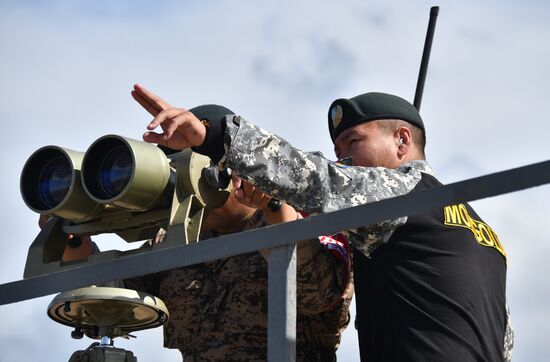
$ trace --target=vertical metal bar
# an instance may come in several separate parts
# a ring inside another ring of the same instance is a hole
[[[296,242],[292,244],[271,249],[268,261],[268,329],[267,333],[268,339],[268,361],[273,362],[287,362],[296,360]]]

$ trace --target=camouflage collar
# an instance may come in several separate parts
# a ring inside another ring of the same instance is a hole
[[[416,171],[434,176],[435,178],[435,176],[434,172],[429,164],[424,160],[414,160],[403,164],[398,167],[397,169],[401,170],[404,172]]]

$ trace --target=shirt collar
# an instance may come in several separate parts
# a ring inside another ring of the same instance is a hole
[[[433,170],[426,160],[414,160],[405,163],[399,166],[398,169],[401,169],[409,171],[412,170],[431,175],[435,177],[435,174]]]

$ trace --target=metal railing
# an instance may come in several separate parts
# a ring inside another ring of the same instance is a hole
[[[92,264],[79,264],[67,269],[0,285],[0,305],[12,303],[95,284],[138,276],[215,260],[268,248],[272,249],[268,261],[268,360],[273,361],[290,361],[295,359],[296,287],[296,242],[313,238],[317,236],[378,223],[390,219],[420,213],[449,205],[482,199],[550,183],[550,160],[539,163],[508,170],[384,200],[290,222],[210,239],[189,245],[180,245],[158,249],[145,253],[126,255],[118,259]]]

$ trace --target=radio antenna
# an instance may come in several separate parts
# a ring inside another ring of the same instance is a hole
[[[418,79],[416,89],[415,96],[413,104],[418,111],[420,110],[421,103],[425,82],[427,71],[431,50],[437,17],[439,12],[439,6],[435,6],[431,8],[429,22],[424,47]]]

